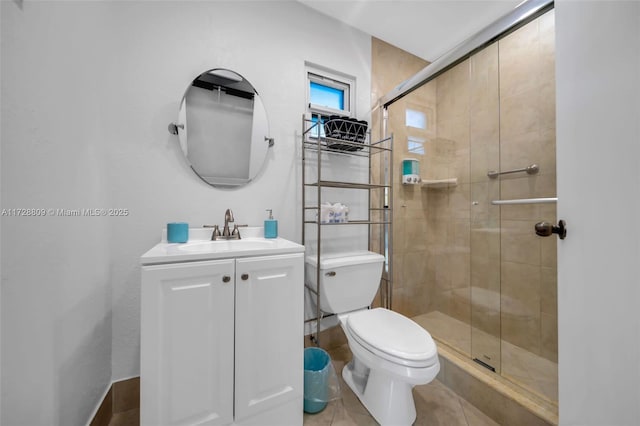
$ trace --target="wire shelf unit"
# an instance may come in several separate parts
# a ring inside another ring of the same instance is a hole
[[[320,344],[320,323],[323,318],[333,314],[327,314],[320,310],[320,279],[321,275],[320,260],[323,250],[323,228],[330,228],[336,226],[367,226],[367,249],[385,255],[385,264],[381,281],[387,290],[392,286],[392,264],[391,260],[392,246],[393,195],[392,190],[393,162],[393,136],[372,142],[370,130],[353,125],[353,120],[346,124],[346,120],[312,120],[302,115],[302,241],[305,247],[310,247],[309,232],[315,228],[316,286],[304,282],[315,298],[315,315],[311,318],[305,319],[305,328],[307,323],[315,323],[315,333],[312,326],[311,339],[316,345]],[[363,191],[367,194],[367,217],[336,223],[322,223],[320,217],[323,200],[323,188]],[[368,165],[368,178],[364,181],[340,181],[323,179],[322,165],[325,161],[330,168],[333,156],[344,156],[364,158]],[[309,215],[316,211],[315,219],[310,220]],[[310,172],[310,164],[313,160],[314,173]],[[382,299],[387,292],[380,291]],[[310,189],[314,189],[315,194],[310,195]],[[383,305],[389,303],[383,299]]]

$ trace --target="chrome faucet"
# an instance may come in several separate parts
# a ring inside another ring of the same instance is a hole
[[[224,225],[223,229],[222,236],[227,238],[228,239],[231,235],[229,228],[229,222],[234,222],[233,212],[229,209],[227,209],[225,213],[224,220]]]
[[[214,225],[211,240],[222,240],[241,239],[239,228],[234,222],[233,212],[228,208],[225,213],[224,220],[224,224],[222,233],[219,228],[218,225]],[[234,223],[234,227],[231,231],[229,228],[229,223]]]

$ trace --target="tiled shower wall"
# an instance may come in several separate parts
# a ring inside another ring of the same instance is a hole
[[[555,196],[555,140],[554,15],[552,11],[516,31],[468,59],[389,107],[389,130],[394,136],[393,308],[410,317],[434,311],[438,311],[481,330],[459,350],[470,355],[484,346],[480,336],[500,338],[557,363],[556,239],[535,237],[532,225],[541,220],[556,222],[555,204],[493,207],[490,200]],[[372,45],[373,99],[377,99],[426,65],[424,61],[374,38]],[[402,158],[419,158],[422,179],[457,178],[457,186],[440,189],[422,188],[418,185],[400,185]],[[521,168],[533,163],[539,164],[538,175],[516,174],[493,180],[487,177],[487,171]],[[427,129],[418,129],[405,126],[406,108],[419,110],[427,116]],[[424,140],[424,154],[408,152],[407,140],[409,136]],[[380,131],[379,115],[374,114],[373,130]],[[500,359],[499,342],[492,355]]]
[[[551,11],[500,41],[500,139],[500,161],[502,169],[518,168],[533,163],[540,165],[540,172],[534,176],[518,174],[510,178],[502,178],[500,191],[502,199],[556,196],[555,127],[555,41],[554,12]],[[557,238],[543,238],[532,236],[534,223],[544,220],[556,224],[556,212],[555,203],[518,206],[506,206],[501,208],[501,263],[503,306],[506,299],[523,306],[527,316],[514,317],[505,312],[502,316],[502,339],[557,363],[557,260],[556,250]]]
[[[408,97],[398,101],[394,104],[390,113],[388,127],[394,136],[393,193],[393,309],[408,316],[413,316],[425,311],[426,287],[424,277],[426,273],[425,262],[427,258],[426,246],[427,230],[427,219],[426,200],[419,188],[399,185],[401,160],[407,156],[407,129],[404,125],[404,112]],[[428,62],[373,37],[372,42],[372,104],[389,92],[401,82],[415,74],[426,66]],[[431,89],[423,88],[412,94],[410,103],[422,111],[430,101],[431,110],[435,112],[435,92]],[[372,141],[382,138],[382,127],[381,118],[377,111],[372,116]],[[373,165],[373,170],[378,171],[377,165]],[[414,95],[420,99],[413,99]],[[408,233],[412,238],[407,238]]]

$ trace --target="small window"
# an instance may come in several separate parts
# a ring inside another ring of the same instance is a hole
[[[311,80],[310,85],[310,104],[324,108],[329,108],[337,110],[344,110],[345,100],[345,88],[338,88],[326,85]]]
[[[425,113],[420,111],[410,109],[406,109],[405,122],[405,126],[421,129],[427,129],[427,117]]]
[[[355,117],[355,110],[353,100],[355,89],[355,78],[339,72],[330,70],[326,68],[306,63],[307,83],[307,112],[311,120],[315,123],[322,123],[327,120],[332,115],[336,115],[350,117]],[[313,136],[323,136],[323,126],[318,126],[320,135],[316,132]]]

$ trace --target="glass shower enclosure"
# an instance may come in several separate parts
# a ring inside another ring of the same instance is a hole
[[[393,252],[393,309],[411,317],[430,332],[437,340],[486,368],[557,405],[557,361],[556,238],[542,238],[534,233],[534,224],[541,221],[556,223],[555,100],[554,14],[551,10],[450,66],[408,94],[387,104],[387,133],[394,135],[395,149]],[[422,183],[402,184],[402,159],[418,159]]]

